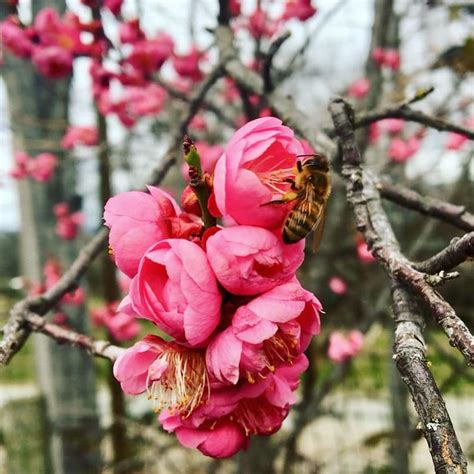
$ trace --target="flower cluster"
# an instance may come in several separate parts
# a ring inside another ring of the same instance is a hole
[[[357,330],[352,330],[347,336],[347,337],[338,331],[335,331],[330,334],[329,341],[329,345],[327,354],[330,360],[336,363],[342,363],[356,356],[362,349],[364,337],[362,333]]]
[[[104,327],[115,341],[121,342],[133,339],[139,334],[139,325],[134,316],[117,310],[120,302],[112,302],[98,308],[91,310],[92,322],[97,327]]]
[[[56,167],[58,163],[58,160],[56,156],[50,153],[41,153],[34,158],[31,157],[24,152],[17,152],[14,156],[14,165],[9,173],[12,178],[19,180],[29,177],[38,182],[45,182],[52,178]]]
[[[313,335],[319,332],[320,303],[311,293],[302,288],[294,273],[303,261],[304,241],[289,245],[282,242],[281,229],[291,204],[261,206],[289,191],[288,177],[293,174],[298,155],[309,151],[279,119],[268,117],[252,121],[236,132],[214,166],[213,160],[203,156],[202,163],[212,163],[200,177],[201,185],[189,179],[200,205],[204,191],[207,201],[199,213],[183,212],[171,196],[158,188],[150,187],[149,193],[127,192],[111,198],[105,206],[104,219],[110,230],[111,251],[120,270],[131,278],[129,292],[119,306],[119,311],[147,319],[155,325],[160,334],[149,335],[124,352],[115,363],[114,374],[127,394],[148,393],[161,413],[159,419],[165,429],[174,433],[184,446],[197,448],[206,455],[218,458],[230,456],[247,446],[251,434],[272,434],[279,429],[293,402],[300,375],[308,367],[305,352]],[[191,145],[188,157],[190,178],[202,172],[198,151]],[[221,217],[225,227],[208,222]]]

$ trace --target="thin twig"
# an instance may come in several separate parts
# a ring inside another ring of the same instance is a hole
[[[291,35],[290,31],[285,31],[272,42],[267,53],[264,58],[262,68],[262,76],[264,83],[264,91],[267,92],[271,91],[274,88],[272,80],[272,74],[273,60],[280,48],[283,44]]]
[[[422,195],[411,189],[403,186],[394,184],[385,178],[377,181],[377,187],[382,197],[410,209],[415,210],[425,215],[436,218],[466,231],[474,231],[474,214],[468,212],[464,206],[452,204],[438,199]]]
[[[474,232],[470,232],[462,237],[453,239],[448,246],[435,255],[422,262],[414,263],[413,266],[416,270],[426,273],[432,274],[443,271],[447,271],[459,265],[465,261],[474,258]]]
[[[431,116],[420,111],[415,110],[406,105],[385,107],[378,110],[357,114],[355,122],[355,128],[365,127],[380,120],[388,118],[396,118],[419,123],[428,127],[441,131],[448,131],[457,133],[466,137],[474,141],[474,130],[472,130],[462,126],[453,124],[450,122],[443,119]]]
[[[44,334],[61,344],[66,344],[72,346],[79,347],[88,351],[91,355],[107,359],[113,362],[125,349],[114,345],[105,340],[96,340],[91,337],[49,322],[41,316],[28,311],[24,318],[30,329],[30,330]]]

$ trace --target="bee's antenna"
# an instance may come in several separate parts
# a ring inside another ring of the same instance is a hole
[[[298,160],[296,163],[297,169],[299,173],[301,173],[303,169],[303,167],[301,161]]]

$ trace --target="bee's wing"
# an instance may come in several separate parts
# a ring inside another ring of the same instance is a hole
[[[316,252],[321,242],[323,234],[325,222],[326,212],[326,205],[325,203],[321,205],[319,212],[320,213],[314,227],[314,234],[313,238],[312,247],[313,252]]]

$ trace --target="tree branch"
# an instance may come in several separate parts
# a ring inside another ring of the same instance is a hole
[[[381,178],[377,183],[377,187],[382,197],[398,204],[402,206],[419,212],[425,215],[436,218],[466,231],[474,231],[474,214],[469,213],[464,206],[456,205],[434,198],[422,195],[413,190],[400,185],[395,185],[385,178]]]
[[[117,358],[125,349],[114,345],[105,340],[96,340],[91,337],[49,322],[39,315],[28,311],[23,320],[28,324],[30,330],[44,334],[61,344],[79,347],[88,351],[91,355],[104,358],[114,362]]]
[[[382,108],[378,110],[357,114],[355,122],[355,128],[361,128],[383,119],[390,118],[397,118],[412,122],[416,122],[431,128],[441,131],[448,131],[460,134],[474,141],[474,131],[462,126],[456,125],[450,122],[440,118],[433,117],[422,112],[413,109],[405,104],[402,105],[390,106]]]
[[[393,309],[394,319],[396,324],[394,348],[394,359],[400,374],[411,394],[417,412],[420,418],[421,428],[428,444],[436,473],[467,473],[467,463],[442,397],[426,361],[425,345],[422,332],[424,323],[416,302],[409,292],[399,284],[394,283],[392,287]]]
[[[449,245],[438,253],[425,261],[413,264],[413,267],[417,270],[426,273],[433,274],[442,271],[447,271],[453,268],[467,260],[474,258],[474,232],[470,232],[462,237],[452,239]]]
[[[401,253],[391,226],[382,207],[374,178],[367,171],[362,169],[360,155],[355,142],[353,124],[349,118],[352,114],[350,106],[341,99],[333,99],[329,107],[342,149],[344,162],[342,172],[347,184],[347,199],[354,209],[357,227],[364,235],[366,241],[373,254],[382,264],[389,275],[406,285],[427,304],[434,318],[441,326],[445,332],[451,344],[459,350],[470,364],[474,364],[474,338],[464,323],[456,314],[454,310],[425,280],[425,275],[413,268],[408,260]]]
[[[272,79],[272,74],[273,60],[280,48],[283,44],[291,35],[290,31],[285,31],[272,42],[267,53],[264,58],[262,68],[262,76],[264,84],[264,92],[270,92],[274,87]]]
[[[362,232],[375,257],[382,263],[392,280],[397,281],[393,295],[395,313],[397,324],[395,348],[395,356],[399,370],[412,395],[416,409],[424,426],[424,434],[429,446],[435,468],[437,473],[466,472],[466,462],[440,394],[426,364],[424,357],[424,340],[420,330],[424,322],[418,312],[413,312],[407,304],[409,293],[401,295],[400,282],[405,284],[415,294],[420,296],[427,303],[436,319],[443,327],[451,344],[458,348],[471,364],[474,360],[474,342],[472,336],[450,306],[425,282],[422,274],[411,268],[406,258],[401,254],[398,243],[380,201],[375,182],[368,172],[362,169],[362,161],[355,140],[353,124],[350,119],[352,112],[349,105],[341,99],[333,99],[330,104],[329,108],[342,149],[343,157],[343,166],[342,173],[347,182],[347,198],[354,210],[358,230]]]

